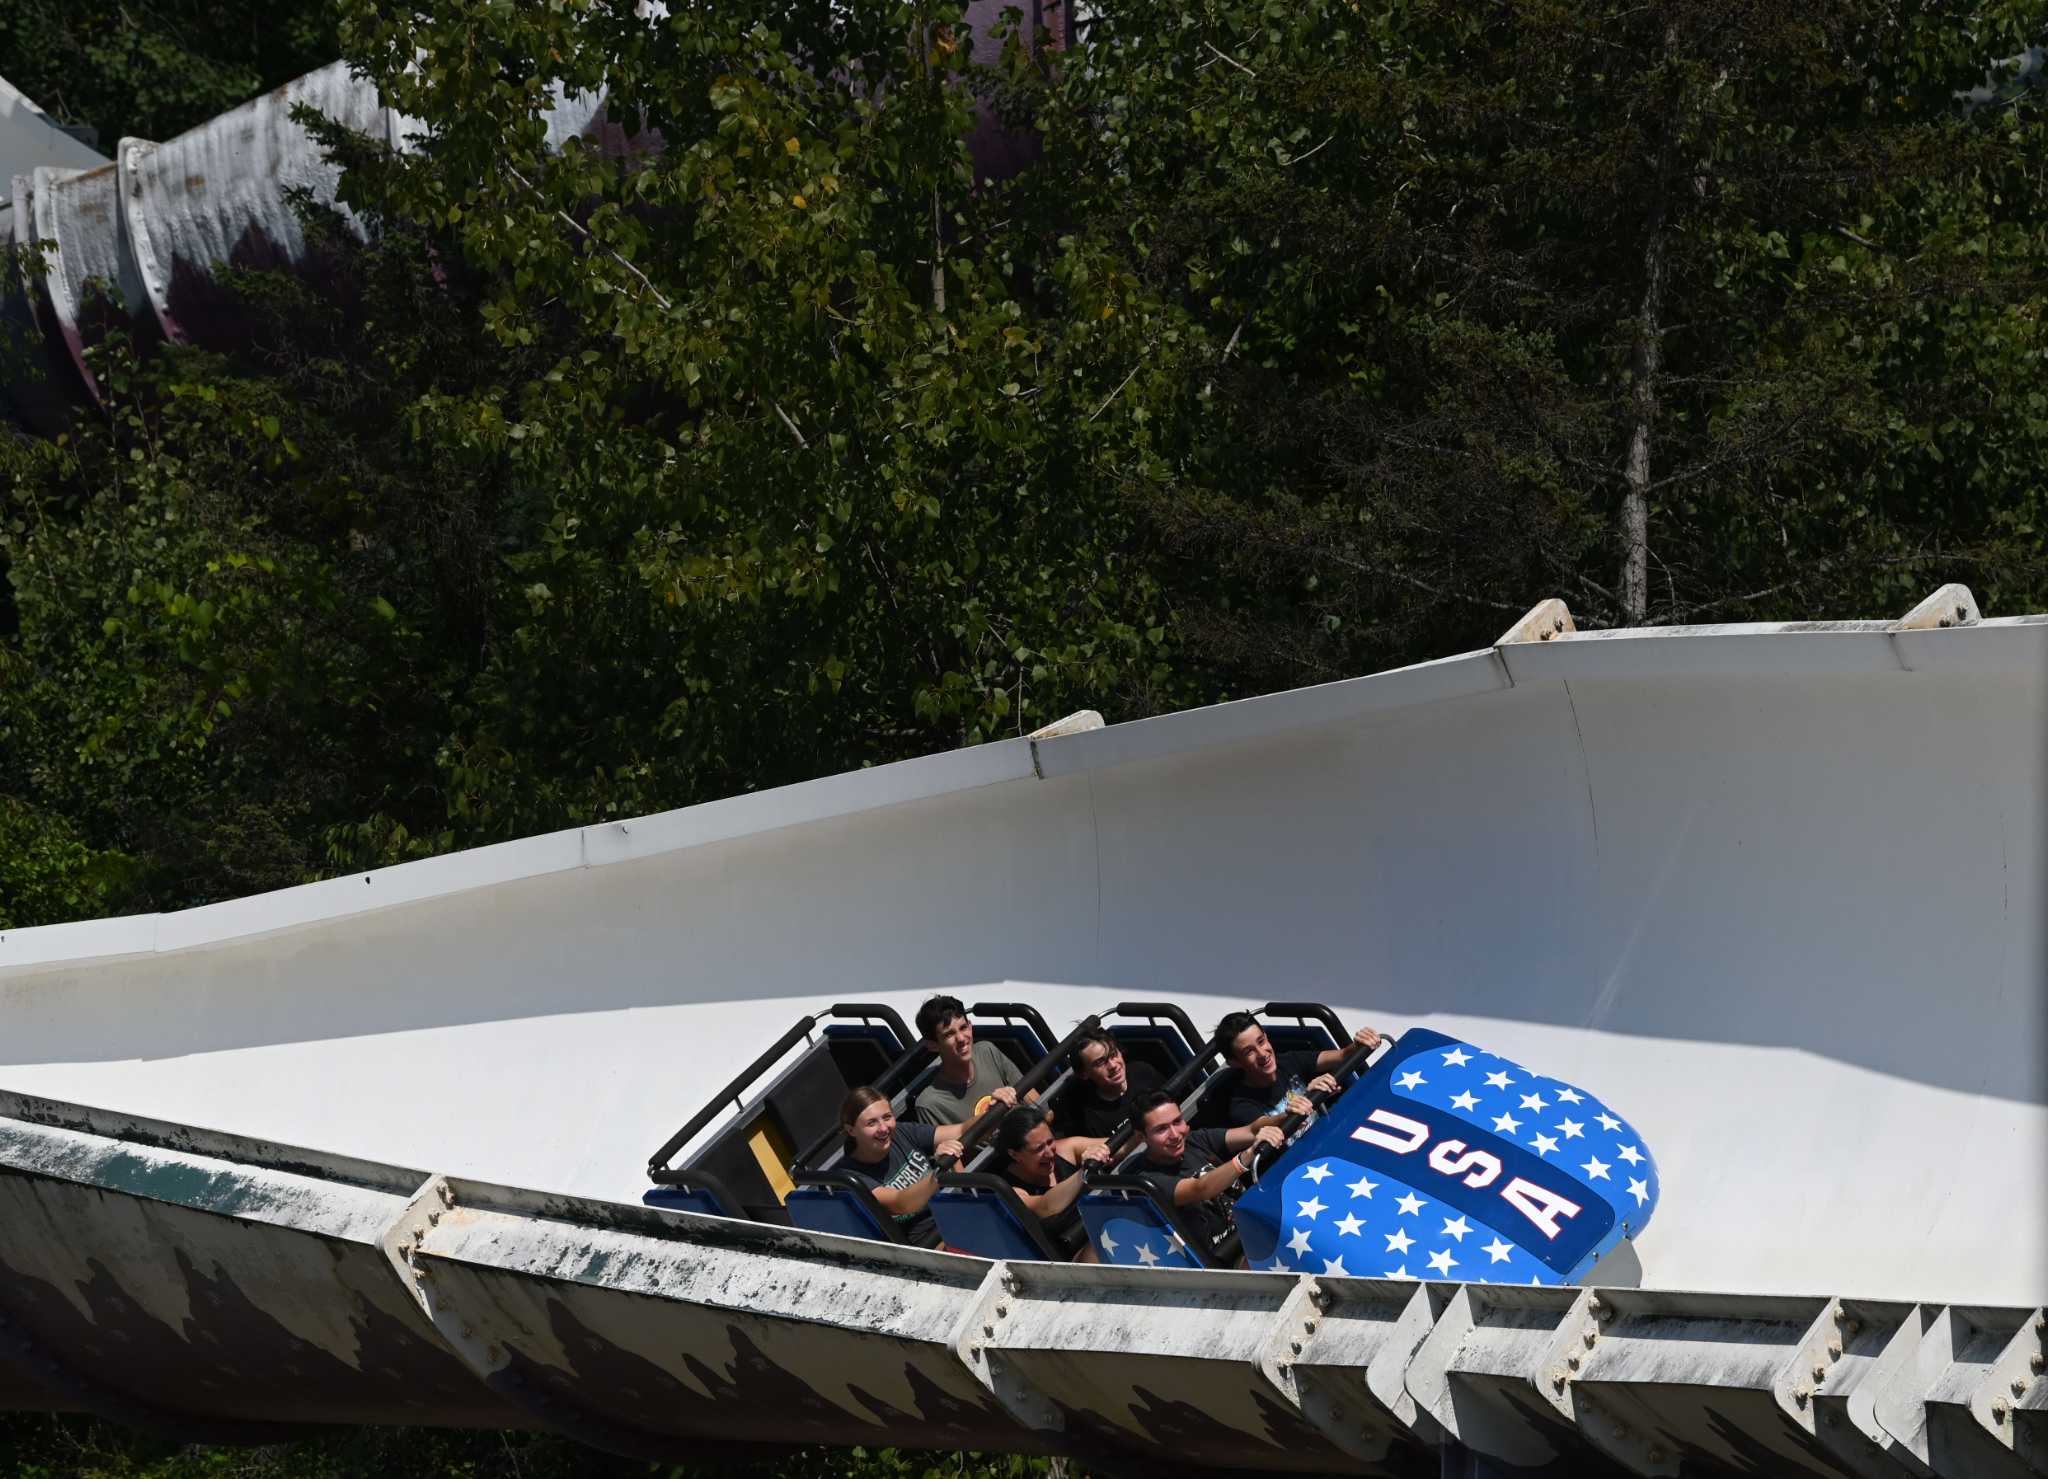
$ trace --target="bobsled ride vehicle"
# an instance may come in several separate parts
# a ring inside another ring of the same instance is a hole
[[[1095,1255],[1106,1264],[1194,1268],[1247,1267],[1286,1272],[1529,1284],[1637,1283],[1632,1243],[1653,1215],[1660,1183],[1643,1139],[1595,1095],[1442,1033],[1417,1028],[1370,1049],[1352,1046],[1332,1072],[1338,1089],[1282,1123],[1284,1146],[1261,1148],[1236,1190],[1229,1234],[1211,1244],[1153,1183],[1135,1173],[1146,1146],[1128,1121],[1109,1136],[1110,1164],[1090,1167],[1078,1207]],[[664,1143],[649,1161],[648,1205],[891,1242],[900,1241],[899,1224],[847,1168],[838,1108],[851,1088],[871,1085],[904,1120],[938,1063],[893,1009],[852,1002],[803,1017]],[[977,1043],[993,1044],[1015,1062],[1019,1096],[1035,1091],[1061,1135],[1061,1105],[1080,1089],[1072,1053],[1091,1028],[1108,1030],[1130,1062],[1150,1065],[1190,1126],[1220,1128],[1234,1073],[1220,1044],[1171,1002],[1118,1002],[1057,1039],[1041,1014],[1022,1002],[978,1003],[969,1008]],[[929,1210],[944,1248],[990,1258],[1051,1261],[1063,1256],[999,1170],[994,1132],[1006,1109],[993,1104],[962,1131],[959,1163],[942,1160]],[[1352,1041],[1338,1015],[1322,1004],[1270,1002],[1254,1013],[1277,1051],[1331,1050]]]

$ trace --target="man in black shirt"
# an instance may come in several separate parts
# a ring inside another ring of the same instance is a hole
[[[1361,1027],[1347,1044],[1332,1049],[1277,1052],[1257,1019],[1249,1012],[1233,1012],[1220,1022],[1216,1034],[1230,1067],[1223,1071],[1230,1077],[1209,1091],[1208,1102],[1223,1104],[1223,1126],[1231,1128],[1247,1127],[1255,1129],[1277,1125],[1289,1114],[1307,1111],[1306,1093],[1320,1091],[1333,1096],[1339,1088],[1330,1073],[1355,1047],[1376,1047],[1381,1037],[1371,1027]]]
[[[1204,1241],[1206,1253],[1229,1231],[1236,1188],[1260,1146],[1280,1147],[1285,1141],[1278,1129],[1267,1125],[1252,1133],[1245,1149],[1231,1155],[1225,1137],[1242,1133],[1222,1130],[1189,1130],[1178,1103],[1168,1094],[1157,1090],[1136,1100],[1133,1119],[1143,1139],[1144,1151],[1129,1170],[1154,1186],[1167,1203],[1177,1209],[1189,1230]]]
[[[1062,1107],[1061,1122],[1076,1137],[1105,1142],[1127,1121],[1131,1107],[1138,1096],[1160,1089],[1164,1078],[1148,1064],[1128,1062],[1117,1039],[1106,1030],[1098,1027],[1084,1034],[1072,1052],[1077,1081]]]

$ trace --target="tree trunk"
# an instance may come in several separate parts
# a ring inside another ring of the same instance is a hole
[[[1636,322],[1632,361],[1632,422],[1626,463],[1622,521],[1623,563],[1621,577],[1622,614],[1625,625],[1641,625],[1647,619],[1649,494],[1654,429],[1658,408],[1658,379],[1662,360],[1661,315],[1664,284],[1670,171],[1678,132],[1679,96],[1672,97],[1659,147],[1643,256],[1643,293]],[[1677,37],[1675,27],[1665,37],[1667,59],[1675,52]]]

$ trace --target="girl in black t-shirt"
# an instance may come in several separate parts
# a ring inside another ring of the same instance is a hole
[[[937,1186],[934,1162],[948,1156],[958,1159],[962,1152],[957,1125],[932,1126],[897,1120],[889,1098],[870,1086],[854,1088],[842,1103],[839,1119],[847,1144],[841,1167],[866,1183],[877,1204],[895,1219],[898,1235],[904,1242],[931,1248],[941,1245],[937,1225],[926,1208]]]

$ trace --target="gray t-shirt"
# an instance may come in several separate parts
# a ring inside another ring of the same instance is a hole
[[[917,1095],[915,1103],[917,1121],[928,1125],[963,1124],[975,1119],[980,1104],[998,1088],[1013,1085],[1023,1076],[1014,1061],[1000,1048],[991,1043],[976,1042],[973,1049],[973,1076],[965,1086],[958,1086],[938,1075]]]

